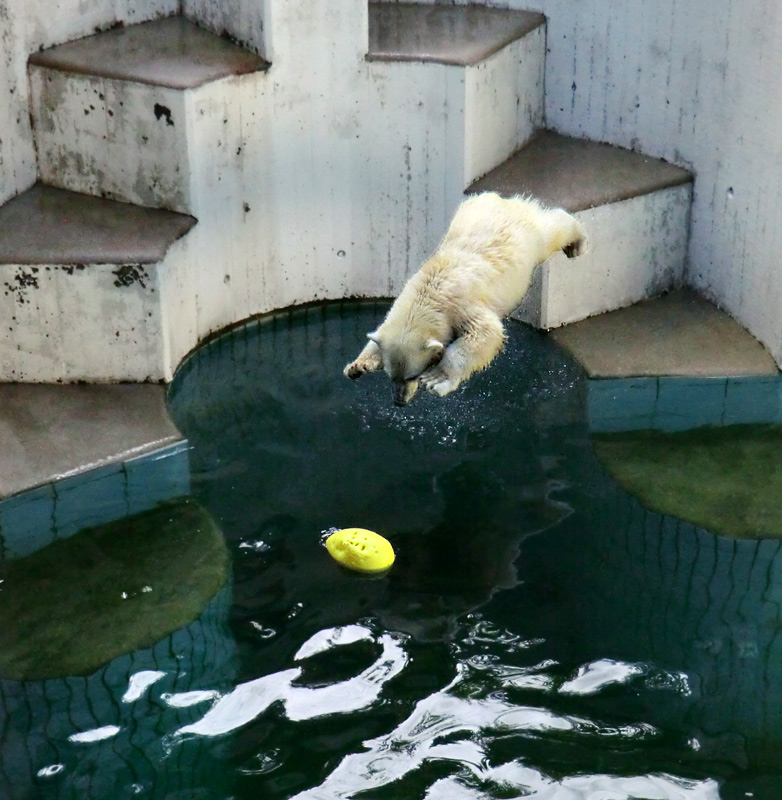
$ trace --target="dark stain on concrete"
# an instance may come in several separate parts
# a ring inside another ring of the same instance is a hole
[[[124,265],[111,272],[116,278],[113,284],[117,287],[129,287],[136,283],[140,284],[143,289],[147,287],[148,274],[140,263],[134,265]]]
[[[5,291],[4,293],[7,297],[9,294],[13,295],[20,304],[27,302],[27,289],[39,289],[37,274],[39,270],[37,267],[32,267],[28,271],[21,267],[11,281],[4,282]]]
[[[172,116],[171,110],[167,107],[163,105],[156,103],[154,106],[154,113],[157,120],[159,120],[164,117],[167,125],[174,126],[174,122]]]
[[[65,272],[69,275],[73,275],[75,271],[82,271],[86,268],[84,264],[70,264],[61,266],[60,269]],[[47,269],[48,272],[48,266]]]

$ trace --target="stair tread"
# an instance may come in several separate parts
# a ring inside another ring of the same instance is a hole
[[[690,290],[678,290],[659,297],[558,328],[549,334],[553,340],[571,352],[591,378],[651,376],[724,377],[755,375],[775,376],[779,374],[773,357],[755,338],[730,316]]]
[[[509,159],[472,184],[467,190],[468,195],[486,191],[494,191],[504,196],[530,194],[551,207],[561,207],[574,212],[621,201],[662,189],[690,182],[693,176],[686,170],[667,162],[607,144],[564,136],[551,131],[543,131]]]
[[[37,184],[0,207],[0,264],[85,264],[96,263],[127,264],[155,263],[162,259],[170,245],[189,231],[197,222],[192,216],[166,210],[148,208]]]
[[[388,61],[422,61],[465,66],[477,63],[545,23],[545,15],[535,12],[519,11],[478,6],[461,6],[402,3],[369,2],[369,44],[368,59]]]
[[[142,455],[184,440],[166,411],[165,386],[148,384],[100,385],[0,384],[0,439],[4,444],[3,470],[0,476],[0,498],[73,474]]]
[[[156,85],[177,89],[193,88],[221,78],[268,69],[269,64],[256,54],[205,30],[183,17],[175,16],[121,28],[117,28],[51,48],[31,55],[29,59],[30,64],[69,72]]]

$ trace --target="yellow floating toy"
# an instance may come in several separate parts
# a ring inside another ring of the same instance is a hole
[[[374,532],[359,528],[347,528],[335,532],[326,539],[326,546],[329,553],[338,563],[347,568],[356,571],[366,573],[380,573],[389,569],[394,562],[395,556],[392,546],[385,538]]]

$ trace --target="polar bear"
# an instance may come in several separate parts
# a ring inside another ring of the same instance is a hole
[[[561,249],[570,259],[586,252],[588,239],[580,223],[564,209],[547,209],[534,199],[523,197],[503,198],[492,191],[470,197],[458,207],[445,236],[434,255],[409,279],[378,329],[368,335],[369,341],[355,360],[346,366],[343,373],[353,380],[368,372],[384,370],[392,380],[394,403],[405,406],[420,386],[441,397],[454,390],[475,372],[484,369],[502,349],[505,337],[502,319],[519,305],[529,288],[535,267]]]

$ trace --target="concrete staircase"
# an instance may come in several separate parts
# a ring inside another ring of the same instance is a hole
[[[590,253],[573,261],[558,253],[537,270],[529,294],[514,316],[540,328],[552,329],[652,297],[682,283],[687,247],[690,208],[692,196],[692,176],[685,170],[665,162],[608,145],[563,136],[545,130],[511,158],[471,185],[467,192],[496,191],[503,195],[531,194],[549,205],[565,208],[581,220],[590,237]]]
[[[545,18],[541,14],[473,6],[420,5],[341,0],[340,4],[308,4],[301,0],[270,0],[264,7],[269,60],[179,16],[111,30],[34,54],[28,63],[40,183],[0,208],[0,381],[59,382],[168,381],[187,352],[209,333],[249,316],[291,304],[324,298],[394,295],[437,243],[465,191],[529,192],[579,214],[590,232],[593,253],[572,263],[557,255],[540,272],[520,317],[542,328],[554,327],[649,297],[682,281],[693,178],[683,169],[613,147],[566,138],[544,129]]]
[[[196,221],[192,216],[118,202],[38,184],[0,208],[0,270],[4,291],[0,303],[3,380],[38,382],[65,381],[156,381],[171,374],[173,365],[165,317],[176,290],[174,278],[187,274],[189,249],[185,237]]]
[[[366,26],[366,45],[327,39],[355,35],[355,28],[333,30],[341,20],[324,17],[322,31],[280,11],[269,23],[288,26],[287,39],[331,48],[333,62],[345,72],[346,84],[318,100],[331,117],[323,134],[317,108],[304,115],[306,75],[281,50],[279,67],[179,16],[107,31],[31,55],[28,64],[40,182],[82,196],[59,194],[39,185],[0,212],[0,268],[7,291],[0,298],[0,316],[11,321],[0,333],[0,381],[169,381],[181,358],[204,336],[239,319],[287,304],[327,297],[394,294],[437,243],[464,191],[492,189],[508,194],[529,192],[580,214],[590,231],[594,252],[585,260],[553,259],[540,274],[520,317],[542,328],[554,327],[651,296],[681,281],[692,179],[684,170],[615,148],[572,140],[544,131],[545,17],[536,13],[466,6],[350,2],[345,7]],[[141,223],[156,255],[143,254],[135,244]],[[335,166],[357,162],[360,174],[337,176]],[[110,249],[107,236],[95,236],[95,225],[112,230],[118,248]],[[347,225],[321,209],[328,204],[342,207]],[[297,143],[291,123],[308,130],[309,141]],[[54,221],[67,206],[67,231]],[[349,182],[350,196],[341,196],[334,184]],[[150,208],[190,215],[177,219]],[[183,238],[196,217],[199,228]],[[108,199],[148,209],[112,205]],[[306,178],[308,197],[298,185]]]
[[[29,60],[33,122],[41,183],[0,208],[0,274],[6,290],[0,300],[0,317],[9,320],[0,333],[0,381],[157,381],[170,379],[182,354],[175,351],[176,310],[187,292],[192,254],[187,233],[196,224],[193,183],[208,140],[203,129],[215,121],[198,107],[208,102],[215,85],[268,66],[261,58],[203,30],[187,20],[175,17],[109,31],[32,55]]]

